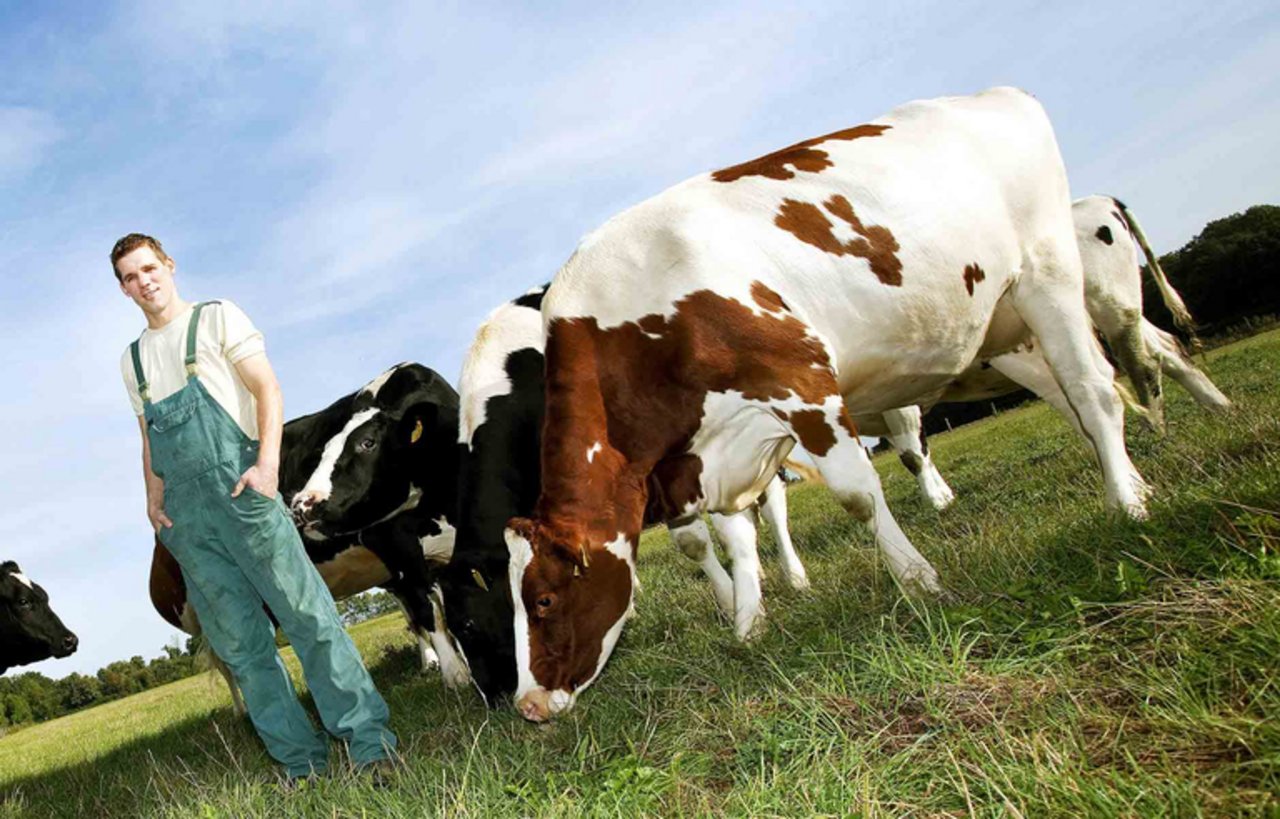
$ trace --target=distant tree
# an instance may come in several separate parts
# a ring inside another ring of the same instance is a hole
[[[381,590],[374,590],[349,597],[337,602],[338,612],[344,624],[349,626],[394,611],[398,608],[398,603],[395,597],[389,593]]]
[[[87,707],[97,702],[102,696],[102,683],[95,677],[86,676],[78,673],[73,673],[56,682],[55,687],[58,692],[61,709],[61,713],[67,713]]]
[[[1161,265],[1173,285],[1182,295],[1194,317],[1208,335],[1248,317],[1280,313],[1280,206],[1256,205],[1243,212],[1210,222],[1198,235],[1181,248],[1160,258]],[[1149,276],[1144,276],[1144,305],[1147,316],[1161,327],[1172,329],[1171,317],[1161,302],[1156,288]]]
[[[8,723],[15,726],[34,721],[35,717],[30,705],[21,694],[12,693],[5,696],[5,708],[7,715]]]

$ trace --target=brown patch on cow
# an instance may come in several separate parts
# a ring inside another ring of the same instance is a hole
[[[914,476],[919,476],[923,469],[924,463],[922,456],[913,452],[907,451],[899,454],[900,460],[909,472]]]
[[[1095,234],[1096,238],[1108,245],[1115,243],[1109,226],[1103,225],[1098,228]]]
[[[657,463],[647,479],[648,489],[648,499],[645,514],[645,523],[659,523],[684,517],[690,504],[695,503],[702,498],[701,482],[702,460],[691,452],[676,456],[665,458]]]
[[[805,450],[818,457],[825,456],[836,443],[836,438],[834,432],[826,421],[825,414],[822,410],[812,409],[804,409],[793,412],[791,416],[791,428],[796,434]]]
[[[880,282],[892,286],[902,286],[902,264],[896,254],[900,247],[892,232],[882,226],[865,226],[856,215],[850,202],[842,195],[836,194],[823,203],[828,212],[847,223],[858,237],[843,243],[833,233],[834,223],[814,204],[791,199],[784,199],[774,220],[776,225],[801,240],[835,256],[849,255],[865,259]]]
[[[777,180],[793,179],[796,171],[818,173],[834,165],[826,151],[818,150],[817,146],[825,142],[834,140],[847,141],[869,137],[878,137],[891,127],[887,125],[864,124],[820,137],[807,140],[747,162],[713,172],[711,176],[715,181],[727,183],[749,176],[759,176]]]
[[[838,419],[838,423],[850,436],[854,441],[858,441],[858,432],[856,427],[846,408],[842,406],[839,413]]]
[[[150,570],[149,587],[150,596],[153,606],[163,619],[179,630],[183,630],[181,617],[187,601],[185,582],[178,562],[157,537],[154,541],[153,557]]]
[[[550,594],[563,606],[564,618],[530,618],[531,663],[537,683],[552,691],[593,672],[603,634],[629,603],[630,578],[597,569],[618,560],[604,548],[621,533],[635,545],[646,517],[684,514],[684,506],[700,494],[701,461],[686,451],[701,422],[707,394],[737,391],[747,400],[766,402],[795,398],[814,406],[839,393],[825,348],[793,314],[773,310],[785,304],[778,294],[758,282],[751,290],[754,306],[704,289],[676,301],[671,315],[653,314],[603,331],[590,317],[553,320],[546,344],[546,412],[542,442],[542,492],[533,519],[511,522],[532,545],[535,555],[520,585],[528,607]],[[835,437],[823,421],[826,435],[805,420],[806,448],[826,453]],[[589,466],[581,453],[598,441],[603,446]]]
[[[754,281],[751,286],[751,294],[754,300],[761,308],[773,312],[782,312],[790,309],[779,294],[759,281]]]
[[[977,263],[965,266],[963,275],[964,281],[968,294],[972,297],[974,293],[976,283],[985,280],[985,273]]]
[[[374,587],[388,583],[392,578],[391,573],[383,561],[368,548],[354,544],[325,562],[316,564],[316,568],[334,598],[342,599]]]

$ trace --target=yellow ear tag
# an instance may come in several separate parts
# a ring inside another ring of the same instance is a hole
[[[575,565],[573,571],[573,577],[580,577],[582,573],[579,567]]]
[[[418,442],[422,436],[423,432],[423,425],[421,419],[418,419],[411,435],[410,443],[413,444]]]
[[[489,591],[489,588],[483,577],[478,570],[472,568],[471,573],[473,578],[478,586],[485,591]]]
[[[581,555],[582,559],[582,566],[585,568],[589,568],[589,555],[587,547],[585,543],[580,546]]]

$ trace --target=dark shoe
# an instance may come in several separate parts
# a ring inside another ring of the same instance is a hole
[[[313,770],[309,773],[296,776],[285,775],[280,783],[280,789],[287,793],[299,792],[312,789],[318,786],[320,779],[326,774],[323,771],[317,772]]]
[[[357,774],[367,779],[372,787],[379,789],[386,788],[393,784],[400,774],[400,768],[395,759],[383,758],[362,765],[357,770]]]

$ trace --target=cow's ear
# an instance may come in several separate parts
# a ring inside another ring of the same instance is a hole
[[[431,403],[424,402],[411,407],[402,415],[399,426],[400,437],[402,441],[411,446],[416,446],[425,443],[434,427],[437,407]]]
[[[554,541],[554,548],[557,555],[573,565],[573,572],[575,577],[580,576],[590,567],[590,549],[584,537],[570,541],[562,541],[558,539]]]

